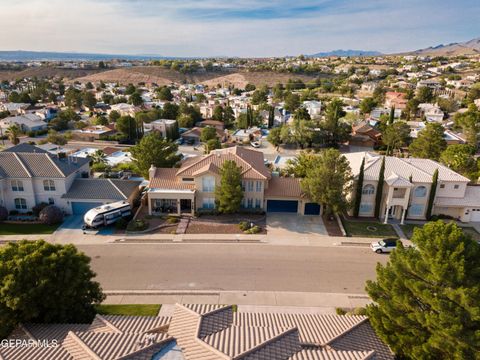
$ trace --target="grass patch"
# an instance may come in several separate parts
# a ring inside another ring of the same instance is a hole
[[[393,228],[390,224],[384,224],[379,222],[369,221],[353,221],[342,219],[343,224],[346,232],[348,236],[355,237],[370,237],[374,238],[389,237],[398,237],[398,236]]]
[[[405,235],[409,240],[413,235],[414,229],[417,228],[421,228],[424,226],[420,224],[403,224],[405,225],[400,225],[400,226],[405,234]],[[473,239],[480,242],[480,233],[479,233],[472,227],[461,227],[461,228],[465,234],[471,235]]]
[[[96,310],[98,314],[103,315],[111,315],[144,316],[157,316],[160,309],[162,305],[156,304],[132,304],[118,305],[101,304],[96,306]]]
[[[34,234],[32,235],[41,234],[51,234],[57,229],[59,225],[32,224],[24,223],[19,224],[1,223],[0,228],[0,235],[23,235]]]

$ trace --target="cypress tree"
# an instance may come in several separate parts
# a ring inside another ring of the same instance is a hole
[[[374,217],[379,218],[380,213],[381,203],[383,192],[384,177],[385,167],[385,157],[383,157],[379,174],[379,177],[377,189],[375,201],[375,208]]]
[[[363,186],[364,174],[365,157],[364,159],[363,157],[362,161],[356,187],[356,195],[354,205],[354,217],[358,217],[359,215],[359,211],[361,202]]]
[[[427,208],[426,217],[429,220],[431,218],[431,214],[433,209],[434,199],[435,199],[436,191],[438,180],[438,169],[436,169],[432,177],[432,182],[428,204]]]
[[[274,124],[274,107],[272,106],[270,106],[269,111],[268,124],[268,128],[272,128]]]
[[[390,125],[394,123],[395,111],[395,106],[392,106],[390,110],[389,122],[387,123]]]

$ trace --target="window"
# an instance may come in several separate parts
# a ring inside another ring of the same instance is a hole
[[[18,210],[23,210],[27,209],[27,207],[26,200],[23,198],[16,198],[15,200],[14,198],[15,208]]]
[[[454,187],[454,189],[459,189],[459,185],[457,184],[455,184]]]
[[[261,192],[262,190],[262,182],[260,181],[256,181],[256,192]]]
[[[55,184],[53,180],[44,180],[43,182],[44,190],[47,191],[55,191]]]
[[[183,178],[181,179],[185,182],[193,182],[194,180],[194,178]]]
[[[424,211],[424,205],[422,204],[412,204],[409,209],[407,213],[411,216],[422,216]]]
[[[202,178],[202,183],[203,191],[206,192],[213,192],[215,188],[215,178],[212,176],[206,176]]]
[[[427,190],[425,186],[418,186],[414,191],[415,197],[420,198],[425,197],[426,195]]]
[[[364,214],[371,213],[373,210],[373,205],[368,203],[361,203],[360,207],[359,212]]]
[[[261,199],[255,199],[255,208],[261,208]]]
[[[247,181],[247,191],[249,192],[253,192],[254,190],[254,182],[252,181]]]
[[[48,198],[48,201],[49,205],[54,205],[55,203],[54,199],[52,198]]]
[[[215,199],[213,198],[204,198],[203,201],[203,208],[208,209],[214,209],[215,207]]]
[[[11,183],[12,191],[19,192],[24,191],[23,182],[19,180],[12,180]]]
[[[445,188],[445,184],[440,184],[440,188],[443,189]]]
[[[370,195],[374,194],[375,190],[375,187],[373,185],[369,184],[368,184],[363,187],[362,192],[363,195]]]
[[[253,200],[252,198],[248,198],[247,203],[247,208],[253,208]]]
[[[246,189],[246,181],[242,181],[242,190],[245,191]]]

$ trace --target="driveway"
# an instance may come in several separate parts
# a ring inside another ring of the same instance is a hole
[[[70,215],[65,218],[63,223],[57,229],[54,233],[55,237],[59,237],[63,239],[73,239],[83,235],[82,225],[84,224],[82,215]]]
[[[294,241],[297,238],[312,238],[328,236],[326,229],[321,216],[307,216],[288,213],[267,213],[267,228],[268,238],[272,240],[280,238],[289,238]]]

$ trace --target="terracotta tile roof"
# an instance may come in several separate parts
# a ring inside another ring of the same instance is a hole
[[[181,177],[178,177],[177,174],[178,169],[174,168],[157,168],[153,178],[152,180],[151,178],[149,187],[152,189],[156,188],[159,189],[184,190],[191,190],[195,189],[195,184],[191,183],[184,183],[181,181]]]
[[[264,192],[265,197],[286,197],[297,198],[301,197],[303,193],[301,189],[300,182],[300,178],[286,177],[279,177],[273,176],[269,181],[268,187]]]
[[[359,360],[374,359],[374,351],[365,352],[357,351],[344,351],[324,350],[320,350],[304,349],[289,358],[289,360]]]
[[[264,180],[268,179],[272,176],[264,164],[263,153],[256,151],[236,146],[236,147],[229,148],[212,151],[209,155],[203,156],[199,159],[189,161],[183,164],[177,172],[177,176],[193,176],[200,171],[211,164],[216,166],[211,170],[217,173],[225,161],[230,160],[234,161],[242,170],[242,176],[247,179],[255,179]]]

